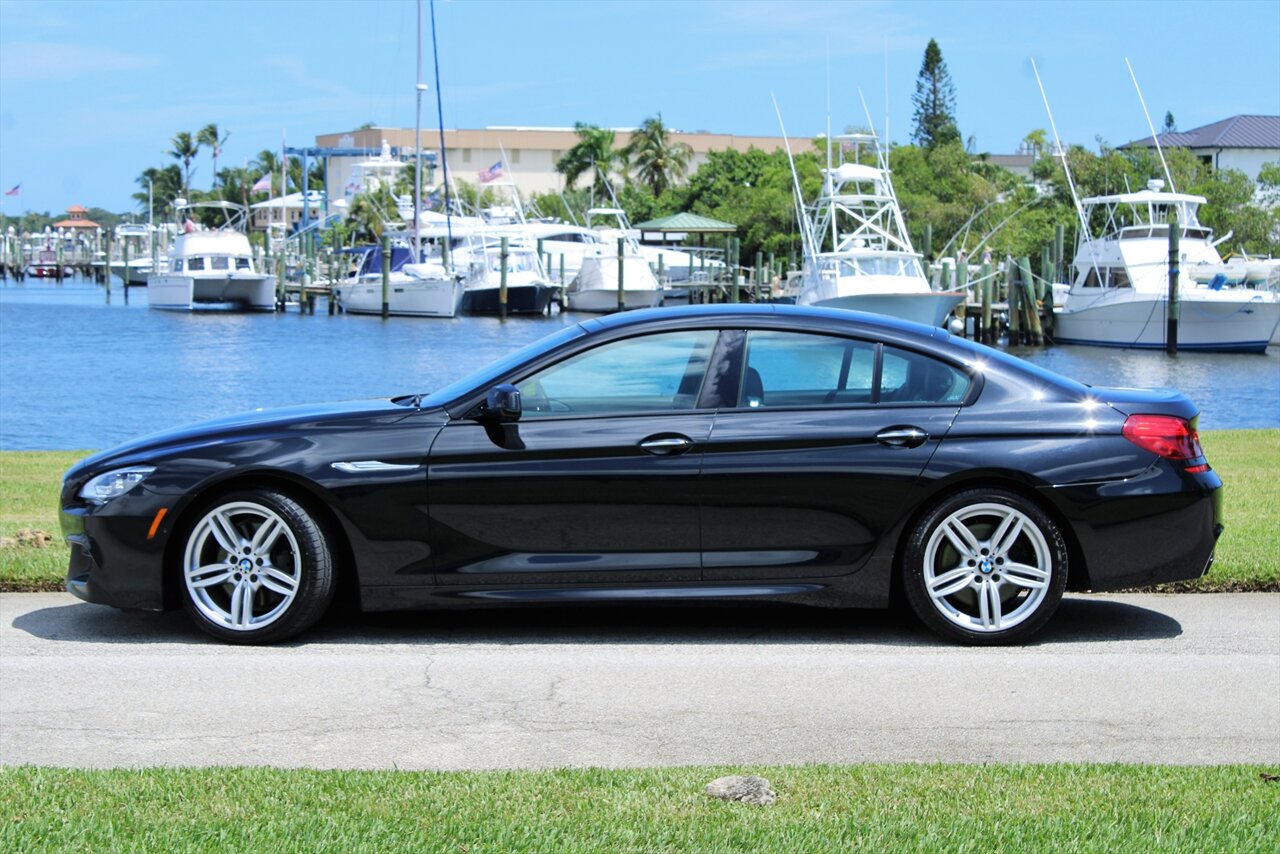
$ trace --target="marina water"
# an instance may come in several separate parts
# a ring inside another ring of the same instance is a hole
[[[62,285],[8,282],[0,286],[0,449],[98,449],[163,428],[259,408],[430,391],[525,344],[590,315],[554,314],[548,318],[459,317],[451,320],[326,315],[322,302],[314,316],[301,316],[293,306],[288,313],[268,314],[163,312],[148,310],[145,287],[130,289],[128,305],[118,284],[108,300],[102,286],[70,279]],[[1201,429],[1280,427],[1280,348],[1270,347],[1265,355],[1183,353],[1172,359],[1160,352],[1062,346],[1017,350],[1017,355],[1091,385],[1173,386],[1201,406]]]

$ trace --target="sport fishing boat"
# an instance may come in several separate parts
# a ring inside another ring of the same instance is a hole
[[[231,307],[256,311],[274,311],[276,302],[276,278],[256,269],[252,251],[246,234],[247,208],[225,201],[189,203],[178,198],[174,206],[180,226],[168,250],[168,272],[147,277],[148,296],[150,308],[178,310],[218,307]],[[213,211],[221,221],[215,228],[198,225],[202,212]]]
[[[872,131],[834,136],[833,143],[840,153],[836,164],[829,153],[822,190],[811,213],[797,211],[804,226],[804,256],[797,304],[867,311],[940,327],[965,297],[964,291],[934,291],[924,273],[921,256],[912,248],[892,182],[885,152]]]
[[[619,208],[595,208],[587,211],[587,226],[596,232],[597,243],[584,252],[578,274],[565,290],[568,310],[603,313],[619,310],[619,275],[622,274],[623,308],[628,309],[656,307],[663,302],[664,288],[654,274],[623,211]],[[621,240],[621,261],[619,255],[619,240]],[[597,228],[602,219],[606,225]]]
[[[1082,199],[1083,217],[1097,233],[1083,232],[1074,257],[1071,289],[1061,310],[1054,316],[1056,342],[1131,348],[1164,348],[1167,331],[1170,222],[1175,218],[1182,230],[1179,247],[1181,271],[1224,268],[1210,229],[1198,222],[1198,208],[1207,201],[1201,196],[1163,191],[1164,181],[1155,178],[1143,191]],[[1179,277],[1178,348],[1189,350],[1263,353],[1280,325],[1280,293],[1248,286],[1244,278],[1233,284],[1226,275],[1204,282],[1191,275]]]

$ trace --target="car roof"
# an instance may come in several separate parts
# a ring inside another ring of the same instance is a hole
[[[824,328],[841,327],[847,330],[881,334],[889,333],[926,339],[945,340],[951,337],[945,330],[887,316],[851,310],[781,304],[716,304],[655,308],[614,313],[582,323],[589,332],[615,330],[638,325],[662,326],[664,320],[679,326],[690,320],[709,320],[719,322],[747,321],[766,319],[791,320],[799,324],[809,323]]]

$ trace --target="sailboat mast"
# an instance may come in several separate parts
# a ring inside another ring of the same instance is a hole
[[[451,269],[451,260],[449,251],[452,246],[450,186],[442,114],[442,105],[439,70],[438,49],[434,11],[434,0],[430,0],[430,11],[432,35],[433,58],[440,142],[440,151],[444,182],[447,243],[443,256],[446,263],[446,270]]]
[[[420,217],[421,203],[421,109],[422,93],[425,87],[422,81],[422,2],[417,0],[417,54],[415,82],[416,86],[415,129],[415,173],[413,207],[413,253],[414,263],[421,263]]]

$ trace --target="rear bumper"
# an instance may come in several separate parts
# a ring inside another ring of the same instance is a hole
[[[1070,519],[1077,538],[1088,579],[1078,578],[1076,586],[1101,592],[1195,579],[1205,575],[1212,563],[1217,539],[1223,532],[1222,482],[1214,471],[1190,474],[1162,461],[1138,477],[1111,483],[1055,487],[1044,490],[1051,499]]]

